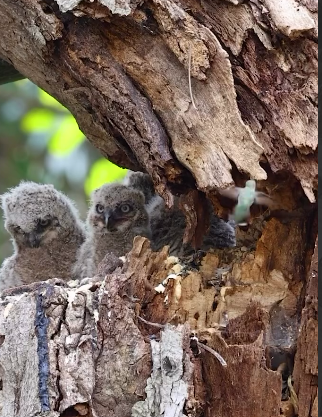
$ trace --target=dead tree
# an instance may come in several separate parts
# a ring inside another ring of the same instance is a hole
[[[1,337],[2,415],[8,417],[59,416],[118,417],[133,416],[268,417],[283,416],[317,417],[317,284],[315,243],[317,232],[316,192],[317,184],[317,0],[198,1],[194,0],[98,0],[94,2],[65,0],[1,0],[0,5],[0,56],[17,70],[56,98],[72,112],[85,135],[107,158],[121,166],[147,172],[152,178],[157,190],[171,207],[173,194],[181,195],[188,225],[185,237],[197,245],[207,223],[203,215],[203,200],[210,199],[219,215],[226,216],[231,207],[218,194],[218,190],[234,184],[241,185],[248,178],[256,179],[260,189],[270,194],[277,204],[269,213],[253,209],[251,226],[246,230],[238,229],[238,245],[235,249],[216,250],[202,258],[193,270],[179,260],[168,257],[166,248],[159,253],[151,252],[148,241],[137,237],[123,267],[100,279],[90,280],[87,284],[48,282],[14,290],[2,296],[0,333]]]

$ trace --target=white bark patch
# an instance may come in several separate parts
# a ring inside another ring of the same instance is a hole
[[[188,395],[188,384],[184,381],[183,374],[184,352],[182,344],[184,329],[182,325],[175,327],[168,324],[161,333],[161,337],[159,342],[152,340],[151,344],[153,367],[151,376],[147,381],[146,391],[147,397],[144,401],[137,402],[132,409],[132,417],[149,417],[153,416],[168,417],[179,417],[184,416],[183,411],[183,407]]]
[[[302,33],[312,29],[315,27],[315,22],[311,17],[306,9],[293,0],[265,0],[264,2],[266,6],[269,11],[270,15],[276,26],[282,33],[291,38],[295,38],[301,35]]]
[[[98,0],[98,2],[107,7],[112,13],[112,14],[116,14],[125,16],[130,14],[132,10],[131,5],[131,1],[129,0]],[[60,11],[65,12],[70,11],[76,8],[81,1],[82,0],[56,0],[57,3],[59,7]]]
[[[76,7],[77,7],[81,0],[56,0],[57,3],[61,12],[67,12],[72,10]]]
[[[50,340],[50,354],[55,348],[55,342],[60,347],[57,358],[60,372],[60,379],[59,386],[63,397],[60,403],[60,410],[61,412],[78,403],[85,403],[89,401],[95,385],[95,368],[93,356],[93,346],[92,339],[95,326],[93,319],[86,321],[86,311],[92,304],[92,292],[86,286],[82,286],[77,291],[71,290],[64,294],[68,301],[65,316],[65,323],[62,324],[59,332],[53,338],[53,344]]]
[[[27,29],[30,34],[31,35],[33,40],[41,47],[45,46],[46,45],[46,41],[45,38],[41,32],[40,28],[39,27],[35,25],[30,25],[32,26],[27,26]]]
[[[2,416],[13,417],[33,416],[38,415],[42,411],[39,399],[38,357],[37,350],[37,338],[35,334],[34,321],[29,319],[29,317],[35,317],[36,311],[36,305],[34,297],[24,297],[17,300],[13,297],[13,303],[9,315],[5,316],[3,313],[6,304],[2,304],[0,308],[1,313],[0,318],[0,334],[4,336],[4,342],[1,346],[0,351],[0,358],[1,378],[3,382],[3,400]],[[23,404],[23,409],[19,410],[18,403]]]
[[[129,15],[131,12],[130,2],[126,0],[100,0],[100,3],[108,7],[113,14],[125,15]]]
[[[311,203],[315,203],[316,199],[314,193],[314,192],[309,182],[303,179],[300,180],[304,192],[307,197]]]

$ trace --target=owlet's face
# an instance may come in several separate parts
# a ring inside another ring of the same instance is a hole
[[[95,231],[102,234],[124,232],[146,226],[148,223],[148,217],[144,205],[144,197],[141,192],[120,184],[105,184],[99,189],[95,191],[92,196],[92,203],[88,217],[88,222]]]
[[[78,219],[78,214],[71,201],[66,196],[55,189],[52,185],[46,184],[39,184],[31,182],[22,182],[16,187],[11,189],[6,193],[1,196],[2,209],[4,213],[5,227],[13,238],[15,244],[19,249],[41,247],[52,243],[54,240],[62,244],[66,243],[66,239],[75,234],[82,235],[82,226]]]
[[[37,248],[48,244],[59,237],[60,227],[58,219],[54,217],[47,215],[34,220],[33,224],[28,224],[28,227],[26,227],[22,224],[19,225],[15,224],[7,223],[7,228],[10,233],[14,239],[19,248]]]

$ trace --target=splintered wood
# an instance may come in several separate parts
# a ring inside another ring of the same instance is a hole
[[[86,285],[73,280],[67,283],[54,280],[12,290],[2,297],[0,330],[1,338],[0,356],[2,385],[2,417],[22,417],[79,415],[101,417],[196,416],[212,416],[229,417],[238,408],[240,417],[276,417],[280,415],[282,384],[281,374],[271,369],[265,357],[267,347],[293,349],[296,342],[297,326],[281,331],[290,316],[294,316],[302,283],[295,284],[272,261],[271,268],[262,268],[263,251],[267,250],[264,232],[255,251],[236,248],[214,251],[206,255],[198,268],[191,268],[174,257],[168,257],[166,248],[158,253],[152,253],[148,239],[138,237],[122,268],[116,265],[115,271],[105,276],[85,280]],[[291,256],[299,256],[300,247]],[[267,233],[273,233],[267,225]],[[288,337],[293,330],[293,339]],[[193,340],[197,341],[193,350]]]

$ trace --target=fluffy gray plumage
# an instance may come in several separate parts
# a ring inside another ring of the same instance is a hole
[[[141,172],[136,172],[128,171],[128,172],[123,182],[124,185],[134,188],[141,191],[144,195],[146,204],[150,203],[155,196],[156,198],[156,194],[154,188],[153,182],[149,175],[145,174]]]
[[[142,192],[124,184],[112,183],[114,184],[106,184],[94,191],[91,197],[91,203],[87,218],[87,236],[86,240],[80,249],[77,262],[74,269],[74,274],[75,278],[82,278],[94,276],[99,264],[107,253],[112,253],[117,256],[123,256],[131,250],[134,237],[138,235],[151,238],[151,234],[148,214],[145,208],[145,199]]]
[[[1,196],[2,208],[4,212],[5,228],[11,235],[14,248],[14,254],[5,260],[0,270],[0,290],[11,287],[54,278],[70,279],[73,266],[76,260],[76,254],[85,237],[83,226],[73,202],[51,185],[43,185],[31,182],[23,182],[18,186]]]
[[[143,192],[146,198],[146,203],[147,211],[149,215],[152,234],[152,246],[154,250],[160,250],[164,245],[169,245],[169,251],[170,255],[180,256],[188,254],[194,250],[189,245],[183,246],[183,237],[186,224],[184,215],[178,206],[178,201],[176,198],[174,208],[168,210],[163,199],[155,193],[152,181],[147,174],[130,172],[126,180],[127,183]],[[209,207],[211,211],[210,226],[206,236],[204,237],[202,245],[200,249],[206,251],[212,248],[217,248],[232,247],[236,245],[234,222],[226,222],[214,214],[212,207],[209,202]]]

